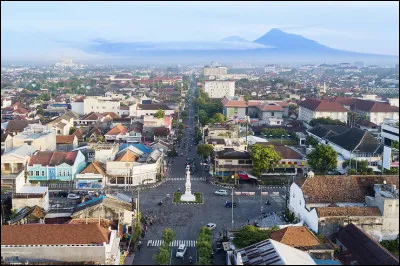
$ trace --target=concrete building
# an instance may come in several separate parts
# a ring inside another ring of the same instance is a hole
[[[104,164],[101,163],[97,161],[94,161],[85,167],[80,173],[76,175],[76,188],[79,189],[100,189],[104,188],[106,181],[106,172],[104,168]]]
[[[303,121],[309,123],[313,119],[325,117],[326,118],[330,118],[335,120],[339,120],[344,123],[347,123],[347,116],[348,110],[338,103],[336,102],[331,102],[323,100],[313,99],[307,99],[299,104],[299,113],[298,120]]]
[[[392,142],[395,141],[399,142],[399,120],[385,119],[382,125],[381,126],[381,134],[382,142],[384,146],[383,155],[383,162],[382,164],[384,169],[386,169],[390,170],[391,167],[399,167],[398,160],[397,158],[397,165],[393,163],[392,152]]]
[[[330,238],[342,227],[350,223],[354,223],[379,241],[383,239],[392,239],[396,237],[399,232],[398,215],[398,190],[399,176],[381,176],[319,176],[309,177],[305,180],[291,185],[290,190],[289,209],[315,233],[320,233]]]
[[[119,145],[117,144],[96,144],[92,146],[95,152],[94,159],[94,160],[104,164],[108,161],[112,161],[115,159],[117,152],[118,154]]]
[[[226,67],[221,66],[217,67],[204,67],[203,70],[203,75],[206,76],[213,76],[226,75],[227,73],[228,68]]]
[[[33,147],[37,150],[48,151],[52,151],[56,150],[56,132],[47,128],[48,127],[38,124],[31,124],[26,128],[19,134],[13,137],[13,147],[15,148],[21,146],[25,144],[31,145]]]
[[[5,153],[1,156],[1,173],[2,175],[7,174],[15,174],[20,173],[20,172],[25,170],[26,165],[31,155],[35,152],[36,152],[36,149],[29,145],[25,144],[24,145],[10,150]]]
[[[399,110],[398,106],[392,106],[386,102],[380,102],[360,99],[356,99],[350,106],[351,111],[356,112],[359,117],[364,117],[371,122],[379,126],[382,124],[385,119],[390,119],[399,120]]]
[[[129,116],[132,117],[153,116],[158,112],[159,109],[164,110],[165,114],[165,116],[171,116],[176,111],[172,108],[171,108],[165,104],[134,104],[129,107]]]
[[[212,98],[221,98],[221,99],[226,96],[229,97],[233,97],[235,94],[235,81],[231,80],[205,80],[204,92],[208,93],[209,97]]]
[[[104,265],[119,265],[120,261],[120,251],[119,244],[120,240],[116,230],[110,230],[97,224],[32,224],[28,225],[9,225],[1,227],[1,252],[4,259],[15,257],[17,253],[20,260],[30,262],[34,261],[69,262],[85,262],[92,261]]]
[[[77,135],[57,135],[56,138],[56,149],[59,151],[70,151],[78,147],[78,138],[75,136]]]
[[[106,112],[112,112],[117,113],[120,108],[120,100],[108,97],[87,97],[83,100],[84,110],[84,114],[87,114],[93,112],[105,113]]]

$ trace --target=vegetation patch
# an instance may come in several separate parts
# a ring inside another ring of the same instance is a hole
[[[181,202],[181,197],[184,193],[179,192],[175,192],[174,195],[173,203],[204,203],[203,200],[203,196],[201,192],[196,192],[192,193],[195,195],[196,200],[192,202],[182,201]]]
[[[279,227],[273,227],[266,230],[261,230],[254,226],[251,225],[242,227],[239,231],[234,232],[234,237],[233,242],[236,248],[243,248],[248,246],[259,242],[270,238],[270,234],[275,231],[279,230]]]

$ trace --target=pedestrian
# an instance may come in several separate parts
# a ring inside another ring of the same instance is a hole
[[[247,219],[248,225],[250,221],[250,218]]]

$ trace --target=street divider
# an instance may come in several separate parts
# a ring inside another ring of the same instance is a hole
[[[272,192],[272,196],[279,196],[280,195],[279,192]]]
[[[268,192],[261,192],[261,195],[264,196],[268,196]]]
[[[255,196],[255,192],[235,192],[236,195],[249,196]],[[241,194],[236,194],[236,193],[240,193]]]

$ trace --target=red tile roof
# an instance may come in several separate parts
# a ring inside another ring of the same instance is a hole
[[[56,138],[56,144],[73,144],[76,137],[75,135],[57,135]]]
[[[72,166],[74,163],[78,153],[78,151],[63,152],[57,151],[52,152],[50,151],[38,151],[36,154],[31,156],[28,164],[29,166],[33,166],[35,164],[39,164],[44,166],[48,165],[49,166],[54,166],[59,165],[63,163],[65,163]]]
[[[28,224],[26,225],[3,225],[1,228],[1,245],[52,245],[75,244],[103,244],[104,242],[109,243],[109,233],[108,229],[104,228],[97,224]]]
[[[273,103],[264,103],[257,107],[262,111],[283,111],[283,109],[280,105]]]
[[[271,233],[269,238],[279,242],[296,248],[301,247],[308,247],[317,246],[321,244],[317,237],[309,230],[304,226],[290,226],[285,228]]]
[[[337,102],[341,104],[341,105],[350,106],[356,99],[357,98],[347,97],[338,96],[332,99],[333,102]]]
[[[338,103],[336,102],[332,102],[323,100],[313,99],[305,99],[307,100],[303,101],[299,104],[300,106],[313,111],[332,112],[348,112],[348,110]]]
[[[95,161],[90,164],[84,169],[79,173],[82,174],[89,173],[105,175],[105,171],[104,166],[101,162]]]
[[[316,208],[318,215],[318,217],[324,217],[343,216],[381,216],[381,213],[378,207],[318,207]]]
[[[360,99],[355,100],[351,105],[351,109],[354,110],[359,110],[369,112],[399,112],[399,108],[395,106],[391,106],[389,103],[385,102],[378,102]]]
[[[119,125],[114,126],[111,130],[106,133],[105,135],[124,135],[129,131],[121,124],[117,124]]]

